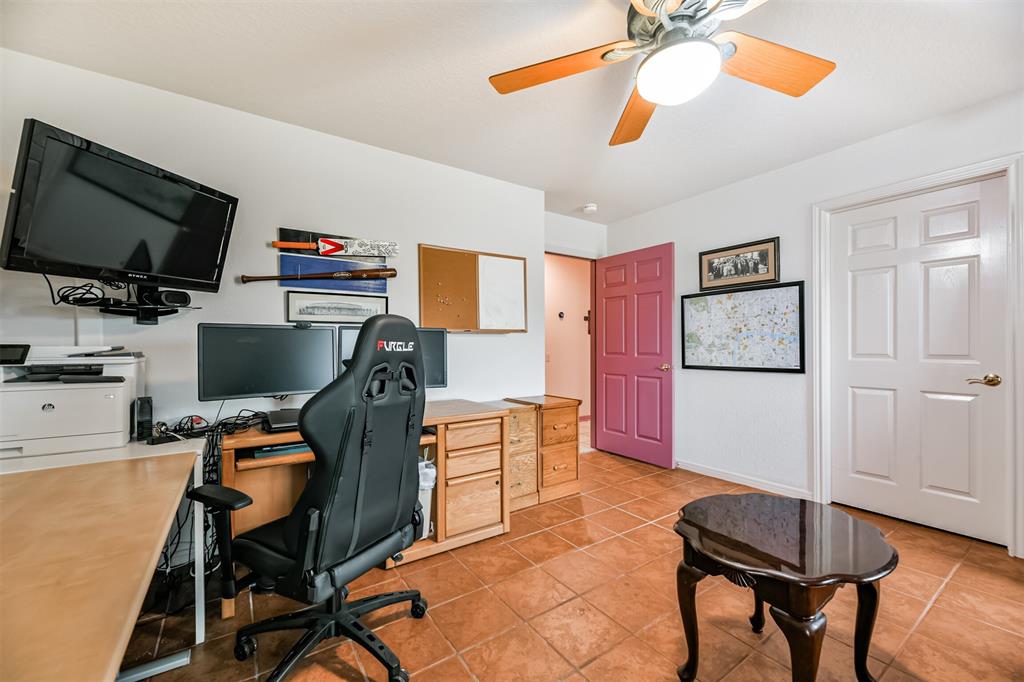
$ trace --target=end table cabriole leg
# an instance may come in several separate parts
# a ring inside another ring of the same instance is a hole
[[[858,682],[875,682],[875,678],[869,673],[867,665],[870,643],[877,612],[879,600],[879,586],[877,582],[857,584],[858,602],[856,617],[854,657],[856,675]]]
[[[677,669],[678,678],[684,682],[689,682],[696,679],[699,652],[698,641],[698,629],[695,600],[697,583],[707,575],[703,572],[688,565],[684,561],[680,561],[677,568],[677,593],[679,606],[688,652],[688,657],[685,663]]]
[[[816,678],[820,657],[820,653],[826,630],[826,616],[820,612],[808,619],[796,618],[773,606],[769,608],[771,614],[788,641],[791,656],[792,678],[793,682],[813,682]]]
[[[751,624],[753,633],[762,633],[765,625],[764,608],[764,602],[755,592],[755,604],[754,611],[749,620]]]

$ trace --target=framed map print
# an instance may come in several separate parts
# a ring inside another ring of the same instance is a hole
[[[804,301],[804,281],[786,283],[748,287],[721,292],[686,295],[681,298],[682,350],[682,367],[686,369],[761,371],[805,373],[805,352],[803,315]]]

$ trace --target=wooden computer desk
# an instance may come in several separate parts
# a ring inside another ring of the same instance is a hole
[[[0,680],[113,680],[117,674],[171,524],[196,461],[196,452],[170,454],[4,474],[0,478],[0,606]]]
[[[434,509],[427,512],[434,523],[434,537],[420,540],[403,553],[406,561],[422,558],[507,532],[510,528],[509,465],[509,408],[465,400],[427,401],[423,423],[425,430],[420,442],[436,464],[438,484],[435,488]],[[267,434],[254,429],[224,437],[222,445],[221,474],[223,484],[242,491],[253,497],[253,505],[232,514],[232,532],[237,534],[286,515],[291,511],[306,481],[308,464],[314,461],[313,453],[307,452],[259,459],[251,457],[251,449],[269,445],[301,442],[303,437],[296,431]],[[222,618],[234,616],[234,599],[224,599],[222,603]]]
[[[420,442],[438,469],[433,508],[427,512],[434,525],[434,536],[420,540],[402,554],[407,563],[510,531],[510,511],[578,492],[577,437],[578,400],[548,396],[535,396],[504,401],[480,402],[465,400],[427,401],[423,423],[425,430]],[[221,475],[223,484],[242,491],[253,497],[253,505],[232,514],[232,528],[235,535],[290,513],[306,481],[313,454],[308,452],[256,459],[250,455],[253,448],[303,441],[298,431],[266,434],[256,429],[223,437]],[[221,606],[222,618],[234,616],[234,600],[224,599]]]

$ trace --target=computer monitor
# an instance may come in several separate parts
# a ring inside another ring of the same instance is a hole
[[[205,401],[315,393],[335,379],[335,330],[331,326],[304,328],[276,325],[200,324],[198,328],[198,371],[199,401]]]
[[[447,351],[446,346],[447,330],[443,328],[417,328],[424,365],[425,388],[442,388],[447,386]],[[356,326],[341,326],[339,330],[339,340],[338,344],[339,358],[338,371],[343,372],[352,356],[360,328]]]

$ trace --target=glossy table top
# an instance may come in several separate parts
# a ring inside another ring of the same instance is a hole
[[[866,582],[878,579],[892,571],[898,562],[897,551],[887,543],[877,528],[838,509],[806,500],[763,494],[754,493],[738,495],[717,495],[703,498],[685,505],[674,528],[695,550],[727,566],[756,575],[765,575],[804,585],[821,585],[839,582]]]

